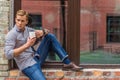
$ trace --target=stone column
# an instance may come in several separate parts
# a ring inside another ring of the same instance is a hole
[[[4,45],[5,37],[8,31],[9,21],[9,13],[10,9],[9,4],[10,6],[9,0],[0,0],[0,80],[4,80],[6,78],[3,78],[8,76],[8,61],[9,60],[5,59],[4,54]]]

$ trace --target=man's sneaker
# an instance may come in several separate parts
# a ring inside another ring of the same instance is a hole
[[[75,64],[72,62],[69,64],[64,64],[62,70],[70,70],[75,71],[79,71],[83,70],[83,67],[80,67]]]

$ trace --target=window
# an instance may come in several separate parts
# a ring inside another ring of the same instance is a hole
[[[53,1],[55,0],[49,1],[51,0],[46,1],[48,0],[44,1],[38,0],[39,1],[34,0],[36,1],[32,0],[18,0],[22,3],[20,4],[17,2],[19,1],[14,0],[14,13],[16,13],[17,10],[22,9],[27,10],[30,14],[31,19],[32,17],[32,24],[28,26],[35,28],[35,29],[39,29],[42,28],[43,25],[45,29],[46,28],[48,29],[53,33],[54,33],[59,40],[61,40],[61,37],[64,35],[60,33],[63,31],[61,31],[62,29],[60,28],[61,24],[59,23],[63,23],[61,19],[62,19],[61,17],[62,15],[60,3],[60,0],[57,0]],[[47,61],[52,62],[50,63],[55,62],[56,64],[53,65],[56,65],[57,63],[58,62],[60,62],[58,57],[56,54],[55,56],[53,52],[50,52],[49,57],[48,55]],[[17,67],[14,60],[10,60],[9,63],[10,70],[11,69],[13,69]],[[58,67],[60,67],[61,64],[60,63]],[[34,4],[32,3],[33,1],[34,3]],[[27,5],[29,4],[30,2],[30,5]],[[62,7],[64,6],[63,4]],[[27,2],[28,4],[26,4]],[[48,4],[49,2],[49,6]],[[15,16],[15,14],[13,15]],[[56,62],[54,61],[58,61]],[[17,5],[18,4],[20,5]]]
[[[120,66],[119,64],[120,58],[119,59],[120,53],[120,44],[115,44],[120,42],[120,35],[119,37],[120,32],[119,29],[120,31],[119,25],[120,27],[120,18],[117,13],[117,15],[109,15],[108,17],[107,13],[112,13],[114,8],[111,7],[116,7],[117,7],[116,4],[112,4],[115,2],[104,1],[104,2],[100,0],[90,0],[86,2],[83,2],[87,0],[83,0],[36,0],[18,0],[21,1],[21,7],[14,7],[19,9],[20,8],[25,9],[32,13],[36,13],[30,15],[35,19],[32,25],[33,27],[34,25],[36,29],[41,28],[41,26],[43,26],[51,29],[52,32],[55,33],[58,38],[65,40],[64,44],[67,45],[67,48],[70,58],[76,62],[80,62],[80,65],[86,67],[97,67],[101,68],[110,67],[115,67],[115,68]],[[48,62],[46,67],[52,66],[53,67],[60,67],[62,64],[55,62],[52,64]],[[75,3],[74,1],[78,2],[80,1],[81,5],[82,6],[78,8],[79,4]],[[56,58],[54,54],[52,57],[51,55],[51,61],[52,59],[55,60]],[[33,3],[30,1],[34,1],[36,2],[33,4],[29,4],[30,3]],[[41,14],[39,15],[34,15],[37,14],[41,11]],[[80,43],[80,52],[79,50],[79,42]],[[78,41],[79,39],[78,39],[80,35],[80,41]],[[50,57],[48,57],[49,62],[50,61]],[[12,63],[10,64],[14,66],[14,63]],[[79,14],[76,14],[80,12],[80,16],[79,17]],[[65,1],[65,3],[63,2],[59,2],[61,1]],[[119,5],[118,8],[116,8],[116,10],[119,9]],[[56,13],[55,15],[51,15],[54,13]],[[81,17],[80,18],[80,22],[78,18]],[[50,24],[53,22],[55,24]],[[29,3],[28,4],[23,4],[25,3]],[[18,2],[15,0],[14,0],[14,1]],[[37,3],[36,5],[34,4],[36,3]],[[56,18],[56,19],[53,18],[57,17]],[[20,3],[15,3],[18,4]],[[47,4],[50,3],[49,5]],[[87,5],[89,4],[90,6]],[[103,5],[106,4],[108,5]],[[76,33],[71,33],[74,32]],[[73,43],[70,42],[72,41]],[[39,3],[39,7],[38,5]],[[38,18],[39,16],[39,20]],[[51,28],[52,26],[52,30]],[[64,32],[64,36],[63,34]],[[67,40],[66,38],[67,36]]]
[[[29,26],[35,29],[41,29],[42,27],[42,15],[36,14],[30,14],[30,18],[32,19],[32,22]]]
[[[89,1],[81,0],[81,7],[80,26],[81,24],[80,28],[81,32],[80,30],[80,65],[84,66],[85,67],[91,68],[95,67],[102,68],[118,68],[116,67],[120,66],[119,60],[120,52],[120,16],[118,7],[119,3],[117,1],[117,4],[114,4],[114,1],[108,2],[110,1],[97,0],[90,0],[91,4],[90,4],[89,3]],[[117,6],[117,9],[114,9],[115,6]],[[87,4],[91,5],[92,7],[86,5],[89,5]],[[105,5],[106,4],[108,5]]]
[[[108,16],[107,19],[107,42],[120,42],[120,16]]]

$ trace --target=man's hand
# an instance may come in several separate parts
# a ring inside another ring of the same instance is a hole
[[[31,47],[33,44],[34,46],[35,40],[36,42],[36,37],[32,38],[28,38],[27,43],[26,41],[26,46]]]
[[[50,32],[48,29],[43,29],[45,30],[35,30],[36,37],[39,38],[43,36],[44,36]]]
[[[48,34],[50,31],[48,29],[44,29],[43,31],[44,35]]]
[[[44,33],[43,32],[42,30],[35,30],[36,38],[38,38],[42,37]]]

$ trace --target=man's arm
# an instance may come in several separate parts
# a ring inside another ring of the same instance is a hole
[[[13,50],[13,54],[14,52],[13,56],[16,57],[26,50],[26,49],[30,47],[35,43],[36,39],[36,38],[29,39],[31,38],[29,38],[25,44],[20,47]]]
[[[5,56],[7,59],[11,59],[17,56],[23,52],[28,48],[33,45],[36,39],[37,38],[28,39],[26,43],[21,46],[17,48],[15,48],[16,44],[16,37],[13,33],[9,33],[6,37],[5,41],[5,45],[4,50]]]

